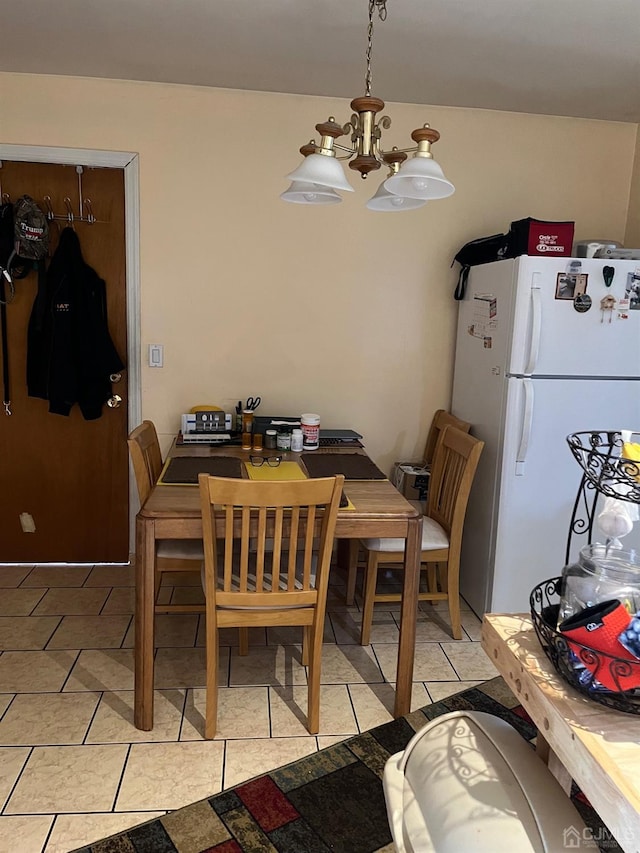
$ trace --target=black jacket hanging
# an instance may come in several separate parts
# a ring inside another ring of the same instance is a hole
[[[110,375],[125,368],[108,333],[105,283],[83,259],[78,238],[73,228],[64,228],[59,243],[50,263],[44,283],[38,288],[29,323],[27,361],[27,383],[29,395],[49,400],[49,412],[68,416],[73,404],[78,403],[85,419],[92,420],[101,417],[103,405],[112,395]]]

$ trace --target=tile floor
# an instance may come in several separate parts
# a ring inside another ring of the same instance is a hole
[[[345,578],[338,568],[332,574],[323,656],[320,735],[310,737],[305,728],[306,670],[300,663],[300,636],[297,629],[252,630],[249,657],[237,656],[237,631],[223,631],[218,734],[214,741],[203,741],[204,683],[204,617],[197,614],[157,616],[155,727],[150,733],[133,727],[133,572],[131,566],[0,566],[0,853],[62,853],[202,798],[391,719],[397,646],[399,606],[377,604],[370,647],[359,646],[360,601],[350,608],[344,604]],[[480,645],[480,622],[468,608],[463,610],[464,640],[453,641],[448,632],[446,606],[421,603],[418,623],[412,707],[417,708],[497,674]],[[165,573],[161,593],[165,602],[200,602],[202,597],[199,574]]]

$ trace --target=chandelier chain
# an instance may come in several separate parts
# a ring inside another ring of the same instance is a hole
[[[380,21],[386,20],[387,14],[387,10],[386,6],[387,0],[369,0],[369,13],[368,36],[366,56],[366,65],[367,67],[365,81],[365,96],[371,96],[371,84],[372,80],[371,65],[372,44],[373,34],[373,17],[375,9],[377,8]]]

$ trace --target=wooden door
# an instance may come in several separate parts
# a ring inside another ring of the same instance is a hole
[[[47,401],[27,396],[26,379],[27,328],[37,288],[37,273],[31,272],[27,278],[15,281],[16,296],[7,309],[12,416],[6,416],[0,405],[0,562],[120,562],[128,560],[127,373],[112,388],[123,399],[119,408],[104,407],[100,419],[85,421],[76,403],[67,417],[49,413]],[[89,198],[96,223],[74,222],[84,258],[106,282],[108,319],[111,336],[122,361],[127,363],[124,202],[124,174],[121,169],[85,168],[81,176],[83,199]],[[54,213],[66,217],[65,197],[70,199],[75,217],[79,212],[79,186],[76,166],[2,161],[0,176],[2,194],[8,194],[12,202],[28,193],[46,213],[45,197],[49,195]],[[50,222],[50,255],[54,253],[64,221]]]

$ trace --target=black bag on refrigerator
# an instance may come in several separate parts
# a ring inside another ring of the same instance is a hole
[[[487,237],[481,238],[466,243],[455,256],[452,265],[456,262],[462,264],[453,298],[460,302],[464,297],[468,277],[471,266],[488,263],[510,257],[509,250],[509,234],[498,234]]]

